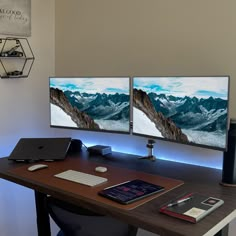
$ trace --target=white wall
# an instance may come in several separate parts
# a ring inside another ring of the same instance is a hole
[[[54,41],[55,43],[54,13],[55,9],[53,0],[41,0],[43,1],[32,0],[32,36],[28,38],[28,40],[35,56],[35,60],[30,74],[28,78],[12,79],[0,79],[0,105],[1,109],[0,128],[0,156],[7,156],[21,136],[38,136],[47,134],[50,132],[49,128],[48,85],[48,76],[54,74],[55,68],[55,54]],[[1,37],[6,37],[6,35],[1,35]]]
[[[52,135],[49,128],[48,93],[48,75],[54,75],[55,67],[55,48],[54,50],[55,35],[54,24],[55,26],[54,13],[55,11],[54,0],[32,0],[32,36],[28,38],[35,56],[35,61],[30,74],[29,78],[13,79],[0,79],[0,156],[7,156],[10,152],[20,137],[28,137]],[[15,235],[22,236],[30,236],[37,235],[36,221],[35,216],[34,194],[32,190],[23,187],[0,179],[0,236],[11,236]],[[56,228],[53,224],[53,234],[55,235]],[[6,37],[6,35],[0,35],[0,37]]]

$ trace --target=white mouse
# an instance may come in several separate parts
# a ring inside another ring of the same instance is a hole
[[[107,171],[107,168],[105,167],[99,166],[98,165],[95,169],[96,172],[100,172],[103,173]]]
[[[28,171],[35,171],[41,169],[49,167],[47,166],[49,165],[41,164],[34,164],[36,165],[31,165],[33,166],[28,167]]]

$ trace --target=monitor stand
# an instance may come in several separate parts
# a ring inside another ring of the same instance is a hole
[[[155,141],[151,139],[149,139],[147,144],[146,146],[148,150],[148,154],[147,156],[139,157],[139,159],[147,159],[153,161],[157,160],[156,159],[156,158],[153,154],[153,150]]]

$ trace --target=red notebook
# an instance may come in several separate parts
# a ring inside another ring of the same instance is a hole
[[[221,199],[218,199],[218,198],[206,196],[198,193],[188,193],[169,202],[160,208],[160,212],[168,215],[173,217],[188,221],[194,223],[196,223],[210,213],[222,205],[225,202]]]

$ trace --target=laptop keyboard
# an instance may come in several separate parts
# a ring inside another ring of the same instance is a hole
[[[83,172],[72,170],[68,170],[63,172],[62,172],[58,174],[54,175],[55,177],[74,182],[85,185],[90,186],[95,186],[105,182],[109,179],[98,176],[90,174],[85,173]]]

